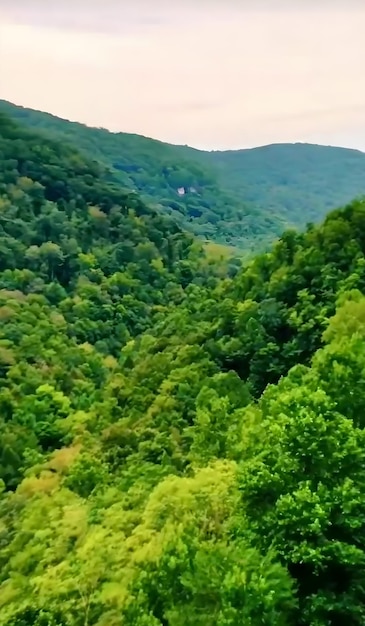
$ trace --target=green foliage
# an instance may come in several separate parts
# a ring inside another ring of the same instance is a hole
[[[73,123],[42,113],[18,107],[5,101],[0,101],[0,110],[34,129],[45,131],[52,136],[77,147],[88,157],[96,158],[108,169],[109,178],[130,191],[140,193],[144,199],[165,215],[173,217],[175,221],[201,238],[235,245],[241,243],[250,245],[266,236],[266,224],[257,219],[252,212],[249,216],[250,226],[246,221],[248,210],[229,191],[217,185],[215,168],[201,162],[193,156],[184,154],[184,149],[140,136],[126,133],[113,134],[103,129],[91,129],[81,124]]]
[[[364,372],[364,332],[358,333],[353,327],[362,325],[365,301],[363,297],[353,306],[345,305],[331,321],[325,337],[333,339],[329,345],[316,353],[311,370],[296,366],[276,388],[268,388],[261,398],[255,417],[259,434],[255,436],[255,448],[251,457],[242,464],[240,470],[240,489],[251,532],[261,551],[274,547],[297,583],[301,609],[297,624],[337,624],[341,623],[361,624],[365,616],[364,609],[363,570],[365,559],[364,497],[365,493],[365,438],[361,417],[364,410],[365,396],[357,386],[356,375],[360,368]]]
[[[239,269],[208,255],[172,221],[156,213],[137,196],[121,191],[101,166],[51,138],[21,128],[3,116],[0,124],[0,626],[323,626],[364,625],[365,505],[365,236],[365,203],[359,201],[329,215],[322,225],[302,233],[285,232],[275,247]]]
[[[97,163],[86,161],[72,149],[21,128],[4,116],[0,116],[0,315],[1,326],[0,347],[0,404],[3,418],[0,422],[1,458],[0,476],[12,488],[26,468],[29,449],[44,452],[57,448],[65,441],[62,422],[78,409],[87,410],[98,396],[109,374],[115,367],[121,348],[132,338],[148,328],[155,316],[179,303],[189,282],[210,279],[214,281],[214,262],[200,261],[198,246],[171,221],[157,214],[136,197],[122,192],[106,180],[103,170]]]
[[[254,205],[259,214],[264,210],[267,216],[272,214],[287,226],[303,228],[310,222],[317,222],[322,219],[328,211],[340,206],[344,206],[354,198],[365,194],[364,153],[356,150],[327,146],[295,143],[297,144],[275,144],[252,149],[204,153],[197,153],[204,163],[210,163],[215,166],[218,172],[218,181],[245,201],[249,206]]]
[[[175,146],[134,134],[122,133],[111,133],[104,129],[89,128],[81,124],[67,121],[48,114],[17,106],[1,99],[0,109],[30,127],[42,130],[76,146],[86,154],[98,159],[109,169],[110,177],[126,188],[139,192],[160,211],[171,216],[188,230],[201,238],[230,247],[236,247],[238,256],[255,253],[277,239],[286,228],[302,229],[310,222],[315,223],[323,219],[327,211],[345,205],[354,198],[365,194],[365,155],[359,151],[332,147],[303,144],[281,144],[247,150],[203,152],[184,146]]]

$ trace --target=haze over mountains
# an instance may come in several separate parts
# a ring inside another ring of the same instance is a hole
[[[250,149],[207,152],[188,147],[168,144],[134,134],[110,132],[61,119],[49,114],[21,107],[2,100],[0,109],[32,128],[41,129],[73,144],[88,156],[101,162],[110,169],[112,177],[124,186],[139,192],[162,211],[171,215],[182,225],[204,239],[250,251],[266,246],[288,228],[303,228],[307,223],[320,221],[329,210],[344,205],[352,199],[365,194],[365,154],[357,150],[308,144],[277,144]]]

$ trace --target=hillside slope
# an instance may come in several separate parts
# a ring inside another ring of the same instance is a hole
[[[298,144],[275,144],[252,149],[206,153],[201,154],[203,163],[211,163],[219,169],[219,180],[225,187],[229,188],[259,209],[265,209],[269,212],[278,213],[287,223],[302,228],[309,222],[317,222],[325,217],[327,212],[337,207],[344,206],[354,198],[365,195],[365,153],[345,148],[297,143]]]
[[[224,244],[233,244],[239,247],[250,248],[266,239],[268,234],[278,236],[285,226],[279,218],[246,206],[243,202],[217,184],[217,173],[212,165],[200,163],[198,159],[185,155],[183,149],[141,136],[124,133],[114,134],[102,129],[92,129],[81,124],[65,121],[48,114],[29,110],[0,100],[0,110],[34,129],[43,130],[57,138],[72,144],[90,158],[96,159],[113,171],[113,178],[124,187],[138,191],[144,199],[166,214],[173,216],[175,220],[196,235]]]
[[[137,190],[163,212],[173,215],[178,222],[198,236],[223,244],[233,245],[248,252],[256,251],[274,240],[288,227],[303,228],[307,223],[320,221],[328,211],[346,204],[354,198],[365,195],[365,154],[356,150],[305,144],[279,144],[247,150],[204,152],[184,146],[175,146],[140,136],[126,133],[114,134],[102,129],[93,129],[80,124],[68,122],[48,114],[28,109],[0,100],[0,109],[31,127],[43,129],[77,145],[85,154],[96,158],[114,170],[114,177],[122,185]]]
[[[122,347],[153,324],[155,318],[165,314],[185,299],[185,291],[190,284],[215,284],[217,274],[229,268],[224,262],[219,268],[203,254],[201,247],[192,236],[181,231],[173,220],[154,211],[135,194],[123,192],[109,181],[108,173],[95,162],[86,160],[75,149],[22,126],[0,113],[0,378],[4,389],[10,368],[14,365],[13,380],[27,380],[24,387],[30,395],[43,381],[63,391],[87,387],[97,371],[101,383],[106,370],[102,359],[118,358]],[[37,425],[31,413],[9,431],[7,421],[0,423],[0,478],[11,486],[24,469],[26,451],[30,441],[41,441],[47,449],[60,439],[54,426]],[[5,415],[12,415],[5,390],[0,397],[0,403]],[[57,364],[58,358],[71,359],[66,370],[62,374]],[[8,453],[12,459],[10,471],[6,460]],[[10,451],[17,438],[17,453]]]
[[[364,569],[365,553],[365,202],[356,202],[329,215],[323,224],[300,234],[286,232],[272,250],[256,258],[233,277],[219,280],[209,270],[198,246],[171,221],[153,212],[137,197],[113,187],[103,169],[63,144],[22,128],[0,116],[0,626],[293,626],[364,625],[365,616]]]

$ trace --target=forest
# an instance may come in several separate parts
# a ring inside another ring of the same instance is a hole
[[[211,258],[200,242],[169,215],[163,215],[136,193],[121,186],[103,161],[94,161],[68,143],[0,115],[0,626],[343,626],[363,626],[365,619],[365,432],[361,417],[365,412],[365,200],[356,199],[302,232],[287,229],[270,249],[247,261]]]
[[[227,247],[226,252],[233,246],[241,256],[246,257],[268,249],[287,228],[304,229],[308,223],[319,223],[329,211],[346,204],[365,192],[365,154],[356,150],[308,144],[279,144],[250,149],[222,151],[204,151],[185,146],[176,146],[138,135],[123,132],[113,133],[101,128],[90,128],[82,124],[61,119],[52,115],[19,106],[0,99],[0,110],[34,130],[40,131],[73,145],[87,157],[97,158],[110,172],[119,185],[137,191],[146,202],[165,215],[170,215],[185,229],[202,239]]]

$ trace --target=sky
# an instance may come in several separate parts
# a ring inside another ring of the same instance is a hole
[[[205,149],[232,149],[281,142],[309,142],[352,147],[365,150],[365,0],[0,0],[0,98],[76,121],[117,131],[134,132],[173,143],[186,144]]]

